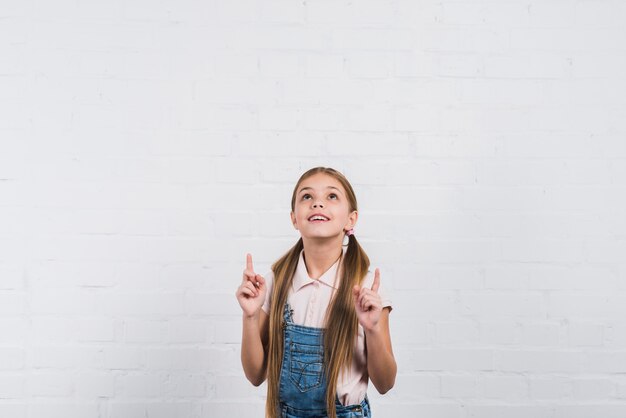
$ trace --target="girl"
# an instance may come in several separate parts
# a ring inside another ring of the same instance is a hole
[[[304,172],[295,186],[291,202],[291,222],[301,237],[291,249],[271,266],[271,271],[265,278],[254,272],[252,256],[248,254],[242,282],[235,294],[243,311],[243,327],[241,360],[246,377],[256,387],[268,378],[266,412],[268,418],[324,417],[337,418],[372,417],[366,392],[369,377],[381,395],[393,387],[397,369],[392,349],[388,321],[391,304],[381,286],[379,269],[372,275],[369,269],[369,260],[352,231],[358,217],[356,197],[348,180],[333,168],[317,167]],[[345,247],[342,242],[347,234],[348,243]]]

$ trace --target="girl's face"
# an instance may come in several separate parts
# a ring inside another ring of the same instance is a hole
[[[345,231],[351,229],[355,224],[358,217],[357,211],[352,211],[344,189],[340,182],[330,175],[323,173],[317,173],[307,178],[300,183],[296,192],[295,208],[291,215],[292,223],[304,238],[328,238],[343,235]],[[323,218],[316,218],[315,214]]]

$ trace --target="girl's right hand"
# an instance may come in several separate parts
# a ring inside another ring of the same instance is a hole
[[[267,289],[265,279],[260,275],[254,272],[251,254],[247,254],[246,268],[243,272],[243,279],[241,284],[236,291],[236,296],[245,316],[252,317],[257,315],[265,301]]]

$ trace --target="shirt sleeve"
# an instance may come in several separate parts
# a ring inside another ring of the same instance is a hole
[[[270,270],[267,274],[263,276],[265,280],[267,289],[266,296],[264,303],[262,306],[263,311],[265,311],[269,316],[271,303],[271,299],[273,284],[273,280],[274,278],[273,271]]]
[[[390,290],[386,282],[383,274],[381,273],[380,283],[378,291],[382,301],[382,308],[389,307],[391,311],[393,309]],[[369,270],[364,279],[362,286],[367,287],[371,289],[374,281],[374,271]]]

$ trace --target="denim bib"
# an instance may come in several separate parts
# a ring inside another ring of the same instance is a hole
[[[279,387],[279,415],[283,418],[327,418],[326,407],[326,379],[323,362],[324,360],[323,329],[298,325],[293,323],[291,306],[286,302],[284,310],[284,345]],[[344,418],[371,417],[369,401],[367,397],[359,404],[345,406],[340,403],[336,396],[335,403],[337,418]]]

